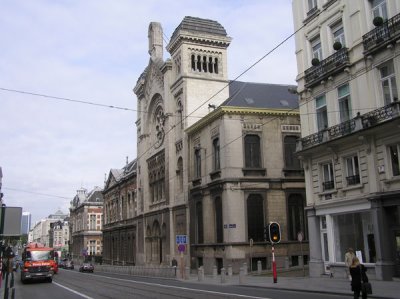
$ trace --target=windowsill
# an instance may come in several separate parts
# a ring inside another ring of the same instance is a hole
[[[330,6],[338,0],[331,0],[329,1],[323,5],[323,7],[324,9]]]
[[[197,178],[192,180],[192,185],[195,186],[201,185],[202,179],[201,178]]]
[[[149,206],[151,208],[158,207],[158,206],[166,203],[166,201],[164,198],[163,200],[156,202],[151,203]]]
[[[309,16],[307,12],[307,17],[303,20],[303,24],[305,24],[309,22],[313,19],[316,18],[320,11],[320,9],[318,9],[314,10],[311,14],[310,12]]]
[[[244,168],[242,169],[244,176],[265,176],[266,174],[266,169],[264,168]]]
[[[400,182],[400,176],[395,176],[389,179],[384,180],[384,183],[387,184],[395,183]]]
[[[210,173],[209,172],[209,177],[210,175],[211,180],[215,180],[216,179],[221,178],[221,170],[216,170],[214,171]]]
[[[363,188],[363,184],[359,183],[360,184],[349,185],[343,188],[342,190],[344,191],[348,191],[352,190],[359,189]]]
[[[323,191],[318,194],[320,197],[328,195],[335,194],[337,193],[337,189],[333,189],[329,190]]]
[[[300,177],[304,177],[304,169],[300,168],[293,169],[285,168],[284,167],[283,172],[286,177],[291,176]]]

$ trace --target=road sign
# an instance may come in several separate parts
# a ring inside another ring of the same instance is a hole
[[[187,235],[176,235],[176,243],[177,245],[182,244],[187,244]]]
[[[299,242],[302,242],[304,237],[302,231],[299,231],[297,235],[297,238]]]
[[[181,252],[185,252],[186,247],[185,244],[179,244],[178,247],[178,251]]]

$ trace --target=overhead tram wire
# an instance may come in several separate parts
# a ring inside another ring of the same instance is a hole
[[[37,93],[36,93],[25,91],[0,87],[0,90],[11,92],[42,97],[52,99],[65,101],[78,103],[90,105],[103,107],[121,110],[138,112],[137,111],[137,110],[129,108],[122,107],[111,105],[102,104],[98,103],[81,100],[76,100],[68,98],[54,96]]]
[[[32,194],[45,196],[50,197],[54,197],[64,199],[71,199],[71,197],[67,197],[63,196],[55,195],[48,194],[36,192],[24,190],[15,188],[3,187],[4,190],[9,190],[14,191],[27,193]]]

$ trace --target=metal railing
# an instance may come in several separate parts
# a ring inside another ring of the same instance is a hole
[[[362,115],[359,114],[354,118],[347,121],[331,127],[325,129],[316,133],[307,136],[303,138],[299,139],[296,147],[296,151],[300,151],[313,146],[348,135],[352,133],[360,130],[367,129],[374,126],[384,122],[395,118],[400,116],[400,103],[398,100],[387,105]]]
[[[368,54],[386,45],[390,42],[395,41],[395,37],[400,34],[400,14],[398,14],[384,22],[381,26],[378,26],[363,36],[364,54]]]
[[[360,176],[358,175],[352,175],[354,176],[350,176],[346,177],[347,185],[356,185],[360,183]]]
[[[310,68],[305,71],[305,86],[308,87],[318,84],[323,80],[336,73],[342,70],[351,63],[350,62],[347,48],[342,48],[335,53],[323,60],[317,65]]]
[[[323,189],[323,191],[330,190],[334,189],[334,182],[332,179],[331,181],[327,181],[322,183]]]

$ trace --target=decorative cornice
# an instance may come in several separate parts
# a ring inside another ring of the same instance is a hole
[[[285,116],[299,116],[300,114],[298,110],[290,109],[265,109],[259,108],[237,107],[232,107],[224,106],[218,108],[212,112],[201,119],[190,127],[185,130],[188,135],[193,134],[204,127],[211,123],[220,117],[226,114],[249,115],[260,115],[260,116],[264,115]]]
[[[217,36],[200,37],[197,35],[193,35],[185,33],[181,33],[177,38],[173,40],[168,44],[166,48],[169,53],[173,53],[180,45],[181,44],[187,42],[185,43],[197,44],[203,46],[205,45],[210,46],[222,48],[227,48],[230,44],[232,38],[229,37]]]

